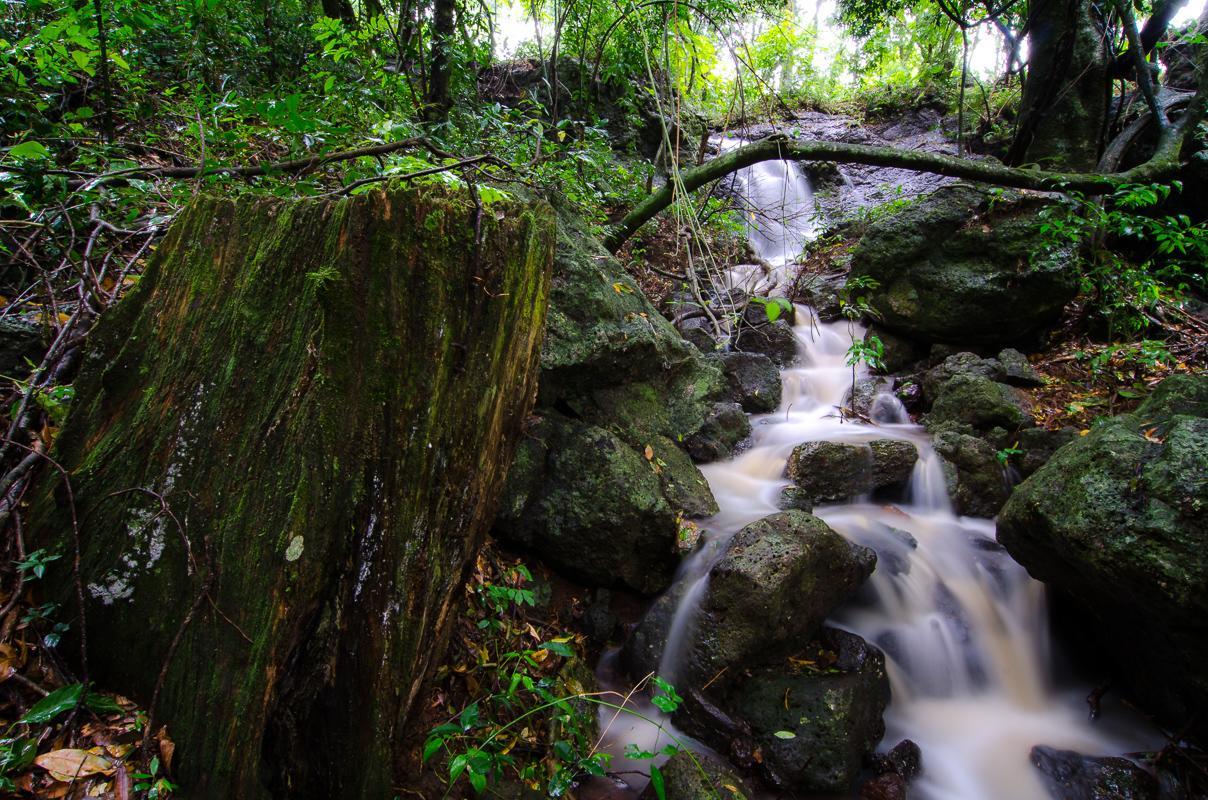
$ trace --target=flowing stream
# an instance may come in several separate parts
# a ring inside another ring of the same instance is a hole
[[[842,419],[838,411],[853,383],[853,369],[845,364],[850,343],[865,332],[856,324],[820,322],[809,308],[796,308],[797,363],[783,372],[783,400],[777,412],[753,417],[752,445],[732,460],[702,466],[721,512],[705,522],[701,546],[682,564],[677,582],[686,582],[659,670],[673,683],[692,638],[696,607],[707,586],[708,570],[743,526],[777,512],[788,457],[795,445],[812,440],[859,442],[890,437],[914,442],[920,454],[906,495],[900,502],[880,503],[867,499],[817,508],[815,513],[843,536],[878,552],[878,567],[861,593],[831,620],[885,650],[892,689],[883,748],[909,737],[922,748],[924,772],[911,786],[911,797],[927,800],[1043,800],[1049,796],[1028,756],[1032,746],[1042,744],[1092,755],[1116,755],[1152,747],[1154,741],[1136,721],[1115,713],[1091,723],[1085,700],[1089,686],[1059,685],[1051,654],[1044,590],[995,541],[993,521],[954,515],[939,462],[923,429],[911,423],[893,395],[883,394],[874,405],[872,425]],[[773,271],[733,275],[735,282],[766,288],[782,285],[785,269],[811,234],[809,217],[796,212],[770,228],[753,221],[752,245]],[[787,206],[809,201],[809,184],[794,164],[756,165],[738,176],[752,202],[776,215]],[[613,742],[634,742],[652,751],[665,742],[653,727],[618,719],[608,734]],[[631,761],[618,769],[643,768]]]

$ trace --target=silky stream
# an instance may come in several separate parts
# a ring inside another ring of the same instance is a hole
[[[795,445],[812,440],[859,442],[891,437],[912,442],[920,454],[904,500],[882,504],[868,499],[820,507],[814,512],[840,534],[878,552],[878,567],[859,597],[841,610],[831,623],[860,635],[886,653],[892,692],[882,748],[908,737],[921,747],[924,772],[910,787],[910,797],[925,800],[1045,800],[1050,797],[1029,758],[1031,747],[1042,744],[1092,755],[1117,755],[1153,747],[1155,740],[1142,724],[1120,712],[1092,723],[1085,700],[1090,686],[1060,682],[1049,635],[1045,591],[995,542],[994,521],[954,515],[939,462],[922,427],[912,424],[894,396],[883,393],[873,405],[872,424],[842,418],[839,410],[853,384],[853,369],[846,364],[848,348],[865,330],[851,322],[821,323],[809,307],[796,307],[797,361],[782,373],[784,398],[776,413],[752,417],[752,445],[732,460],[702,466],[721,511],[703,524],[702,544],[682,564],[677,581],[682,594],[659,672],[673,683],[694,632],[696,607],[707,586],[708,572],[738,529],[776,512],[788,458]],[[737,175],[735,186],[752,205],[751,244],[772,270],[744,269],[730,274],[733,285],[769,292],[784,286],[787,268],[813,233],[810,183],[794,163],[774,162],[757,165]],[[669,733],[631,718],[604,717],[617,770],[648,770],[647,763],[625,761],[622,749],[630,742],[651,751],[667,743]],[[612,659],[604,659],[600,674],[610,686],[618,683]],[[863,366],[856,367],[855,380],[866,376]],[[644,710],[669,726],[653,708]]]

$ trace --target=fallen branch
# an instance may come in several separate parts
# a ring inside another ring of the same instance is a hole
[[[317,155],[285,161],[266,164],[231,166],[156,167],[138,166],[84,178],[67,181],[68,189],[92,188],[121,180],[155,178],[193,178],[211,175],[227,175],[237,177],[256,177],[270,174],[303,172],[333,163],[365,157],[377,157],[405,149],[422,148],[441,158],[456,158],[439,149],[422,137],[403,140],[333,153]]]
[[[1038,169],[1006,166],[996,161],[975,161],[937,153],[825,141],[797,142],[780,137],[761,140],[739,147],[700,166],[681,172],[678,181],[670,181],[640,203],[609,231],[604,240],[605,246],[613,253],[645,223],[674,202],[676,185],[682,185],[684,193],[691,192],[713,181],[760,162],[778,160],[853,163],[926,172],[1012,188],[1048,191],[1081,191],[1090,194],[1106,193],[1125,183],[1148,183],[1173,178],[1183,166],[1171,153],[1177,154],[1179,147],[1168,146],[1150,161],[1126,171],[1106,174],[1049,172]],[[1166,130],[1180,132],[1187,126],[1177,125]]]

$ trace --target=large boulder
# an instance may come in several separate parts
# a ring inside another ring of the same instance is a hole
[[[1208,377],[1182,375],[1165,379],[1133,414],[1115,417],[1061,448],[1049,461],[1016,489],[999,516],[998,539],[1032,575],[1072,598],[1086,614],[1087,624],[1138,696],[1178,730],[1194,719],[1201,735],[1208,729],[1208,718],[1199,710],[1208,709],[1208,637],[1204,634],[1208,612],[1208,414]]]
[[[853,251],[851,278],[870,277],[880,284],[875,290],[862,290],[877,313],[880,326],[922,342],[955,342],[1000,347],[1034,337],[1057,319],[1078,288],[1075,254],[1071,248],[1042,248],[1036,214],[1047,201],[1037,196],[1011,192],[993,195],[986,189],[957,185],[944,187],[871,224]]]
[[[704,479],[683,452],[665,438],[641,453],[608,430],[548,412],[524,440],[509,474],[505,499],[495,525],[495,535],[538,554],[555,570],[589,585],[626,587],[645,594],[656,594],[669,586],[679,560],[678,538],[683,510],[702,517],[716,512],[716,505]]]
[[[883,654],[855,634],[827,628],[804,648],[777,663],[744,671],[742,676],[717,690],[690,693],[676,721],[685,731],[732,757],[749,752],[770,783],[803,794],[849,794],[868,755],[874,750],[884,733],[883,714],[891,695]]]
[[[825,619],[861,586],[876,565],[876,555],[871,549],[850,543],[818,518],[804,512],[793,510],[778,513],[746,526],[731,539],[722,557],[709,570],[705,591],[691,624],[692,632],[677,679],[685,686],[701,686],[726,668],[735,669],[785,654],[818,632]],[[633,634],[626,650],[626,662],[632,674],[642,675],[657,668],[681,597],[689,588],[681,583],[656,603]]]
[[[804,495],[817,503],[838,501],[904,482],[910,478],[918,457],[917,448],[911,443],[903,440],[881,439],[864,444],[824,441],[806,442],[793,449],[787,464],[787,473]]]

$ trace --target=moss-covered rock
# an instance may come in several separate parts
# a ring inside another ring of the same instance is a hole
[[[371,192],[344,200],[196,199],[176,220],[136,289],[98,323],[77,381],[77,404],[57,441],[56,458],[71,475],[71,496],[53,476],[33,510],[31,542],[66,553],[77,519],[91,678],[151,705],[176,742],[175,775],[190,798],[379,798],[391,795],[393,766],[425,673],[440,655],[467,570],[486,532],[533,397],[553,250],[554,218],[547,204],[500,200],[486,216],[464,191],[432,188]],[[49,572],[46,595],[77,611],[71,571]]]
[[[734,670],[784,654],[815,634],[829,614],[856,591],[875,567],[876,557],[872,550],[848,542],[818,518],[800,511],[785,511],[750,524],[734,536],[722,557],[711,568],[678,680],[686,686],[701,686],[725,669]],[[677,602],[646,616],[635,635],[635,646],[644,649],[628,661],[637,670],[658,665],[650,657],[662,653]]]
[[[716,505],[704,479],[681,450],[667,439],[654,439],[648,457],[609,431],[550,412],[532,429],[518,452],[495,530],[500,537],[539,554],[555,570],[590,585],[627,587],[651,595],[669,586],[679,559],[678,539],[682,509],[703,517],[716,512]]]
[[[959,514],[990,518],[998,513],[1009,494],[1009,487],[1003,466],[994,447],[985,440],[951,427],[938,433],[933,438],[933,446],[943,460],[944,477],[954,510]]]
[[[760,769],[772,784],[807,795],[824,794],[846,795],[851,792],[864,762],[885,733],[882,717],[891,695],[882,652],[853,634],[827,627],[816,640],[787,658],[762,667],[745,670],[743,675],[722,688],[690,693],[676,722],[692,735],[726,752],[739,740],[750,739],[746,747],[758,753]]]
[[[873,277],[880,286],[867,294],[882,327],[922,342],[955,342],[999,347],[1035,336],[1056,320],[1077,289],[1075,255],[1070,249],[1046,250],[1040,247],[1037,212],[1048,201],[1012,192],[992,197],[987,189],[958,185],[945,187],[871,224],[853,251],[851,277]]]
[[[1166,379],[1134,414],[1115,417],[1061,448],[1043,467],[1016,488],[999,517],[998,538],[1031,574],[1072,598],[1086,615],[1086,627],[1097,636],[1135,693],[1174,728],[1181,728],[1194,718],[1202,734],[1207,726],[1198,709],[1208,708],[1208,641],[1203,629],[1208,610],[1208,448],[1208,377],[1176,376]]]
[[[996,427],[1008,430],[1014,430],[1034,424],[1026,408],[1026,398],[1018,390],[989,378],[962,372],[943,383],[927,417],[926,422],[930,429],[952,423],[968,425],[977,430],[987,431]]]
[[[686,440],[685,445],[689,453],[695,461],[703,463],[720,460],[731,456],[743,441],[750,435],[752,428],[748,417],[737,403],[718,403],[714,407],[699,431]]]
[[[793,449],[787,464],[787,473],[805,495],[817,503],[838,501],[904,482],[909,479],[918,455],[914,444],[905,441],[884,439],[862,444],[826,441],[806,442]]]
[[[719,355],[729,389],[729,397],[750,413],[769,413],[779,407],[782,395],[782,383],[779,369],[769,356],[759,353],[732,351]]]

